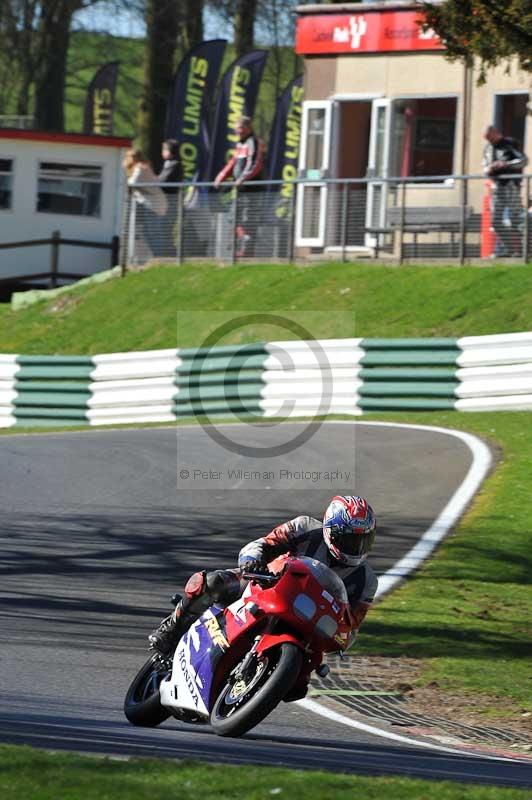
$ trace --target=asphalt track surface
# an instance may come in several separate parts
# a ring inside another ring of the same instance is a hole
[[[205,759],[213,762],[266,764],[370,774],[398,774],[502,785],[529,786],[532,782],[531,765],[459,756],[398,744],[337,724],[291,704],[282,704],[268,719],[240,740],[217,738],[207,726],[185,726],[171,719],[155,730],[133,728],[123,717],[122,704],[127,686],[146,657],[145,636],[169,610],[166,600],[197,569],[233,565],[240,546],[299,512],[320,516],[331,495],[348,488],[368,497],[378,512],[380,536],[371,562],[381,574],[394,564],[430,525],[467,474],[472,456],[465,443],[449,436],[415,429],[327,423],[298,450],[262,462],[274,477],[256,481],[226,475],[219,479],[178,480],[181,467],[220,471],[250,465],[250,460],[218,448],[199,426],[180,428],[176,442],[176,429],[121,430],[5,437],[0,440],[0,538],[3,557],[0,564],[0,741],[92,753]],[[302,431],[304,423],[281,426],[241,426],[240,442],[260,448]],[[288,478],[277,471],[278,469],[353,472],[346,480]]]

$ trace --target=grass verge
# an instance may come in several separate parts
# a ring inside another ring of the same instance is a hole
[[[530,552],[530,532],[532,505],[529,478],[532,468],[532,429],[528,412],[463,414],[452,412],[431,414],[372,415],[367,418],[446,426],[472,432],[502,448],[502,455],[455,532],[446,539],[434,556],[400,588],[382,601],[368,616],[357,649],[362,654],[387,657],[406,656],[425,662],[420,684],[434,684],[451,695],[454,690],[478,696],[478,711],[488,717],[494,713],[490,698],[504,699],[505,704],[497,703],[497,716],[515,718],[532,712],[532,677],[529,659],[531,650],[532,616],[530,601],[530,578],[532,563]]]
[[[370,800],[387,797],[396,800],[419,798],[426,800],[460,800],[467,796],[468,800],[526,800],[527,790],[466,785],[456,783],[395,777],[366,777],[249,766],[242,767],[201,765],[196,763],[141,759],[125,761],[51,753],[26,747],[0,746],[0,789],[3,800],[70,800],[81,797],[85,800],[162,800],[176,796],[183,800],[217,800],[221,797],[231,800],[262,800],[273,797],[295,800],[348,800],[358,796]]]
[[[3,353],[74,353],[85,354],[199,345],[212,323],[211,314],[190,315],[191,308],[205,312],[274,311],[292,315],[296,312],[309,313],[310,332],[319,337],[457,336],[532,330],[532,271],[518,266],[462,267],[385,266],[331,263],[302,266],[280,264],[221,267],[211,264],[155,267],[101,284],[75,288],[67,294],[13,313],[8,305],[0,304],[0,340]],[[234,332],[224,341],[231,342],[285,339],[292,334],[256,324]],[[178,311],[187,311],[186,324],[177,324]],[[322,310],[317,319],[310,310]]]

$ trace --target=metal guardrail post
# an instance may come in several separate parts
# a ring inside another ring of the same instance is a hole
[[[183,262],[184,236],[184,187],[180,186],[178,190],[178,198],[177,221],[178,228],[177,251],[177,262],[180,266]]]
[[[125,277],[127,270],[127,266],[129,254],[129,249],[131,221],[132,191],[131,187],[127,187],[126,207],[122,225],[121,250],[120,263],[121,273],[121,277]]]
[[[400,238],[399,249],[399,262],[400,266],[403,262],[404,254],[404,234],[406,214],[406,180],[403,180],[401,186],[401,208],[400,221],[399,234]]]
[[[530,193],[530,176],[526,176],[525,181],[525,203],[524,214],[523,237],[523,260],[525,264],[529,262],[530,246],[530,214],[529,212],[531,200]]]
[[[49,283],[49,288],[56,288],[57,286],[58,269],[59,259],[59,248],[61,240],[61,236],[60,231],[52,231],[51,240],[50,274]]]
[[[297,192],[298,184],[294,183],[292,185],[293,190],[291,195],[290,210],[290,223],[289,221],[290,229],[289,236],[288,259],[289,263],[293,263],[295,255],[295,246],[296,224],[296,214]]]
[[[120,238],[118,235],[114,235],[111,240],[111,250],[110,267],[113,268],[119,263],[120,245]]]
[[[344,181],[342,192],[342,206],[341,229],[341,259],[342,263],[345,263],[346,257],[347,225],[348,217],[348,184]]]
[[[238,200],[238,187],[233,187],[234,194],[232,206],[233,224],[232,236],[231,241],[231,251],[230,262],[233,266],[236,262],[237,229]]]
[[[467,234],[466,229],[466,208],[468,192],[467,178],[462,178],[460,186],[460,204],[461,208],[460,221],[460,244],[459,255],[460,265],[465,264],[466,250],[466,238]]]

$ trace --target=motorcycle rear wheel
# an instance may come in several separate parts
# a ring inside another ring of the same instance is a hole
[[[152,656],[143,666],[132,681],[125,698],[124,705],[124,713],[129,722],[136,726],[149,727],[156,727],[170,716],[170,712],[160,704],[159,684],[167,673],[163,671],[158,667],[156,659]]]
[[[261,722],[281,701],[295,683],[299,676],[303,657],[300,648],[293,644],[285,642],[278,647],[269,650],[260,657],[261,671],[258,675],[258,670],[249,682],[249,687],[243,687],[240,695],[235,691],[236,683],[227,682],[222,689],[211,711],[210,720],[211,727],[217,735],[236,737],[240,736]]]

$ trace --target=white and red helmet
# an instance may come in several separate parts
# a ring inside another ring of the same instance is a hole
[[[364,561],[374,542],[376,530],[376,520],[374,512],[369,504],[364,498],[356,496],[335,496],[325,512],[323,522],[323,537],[329,551],[334,559],[345,566],[357,566]]]

